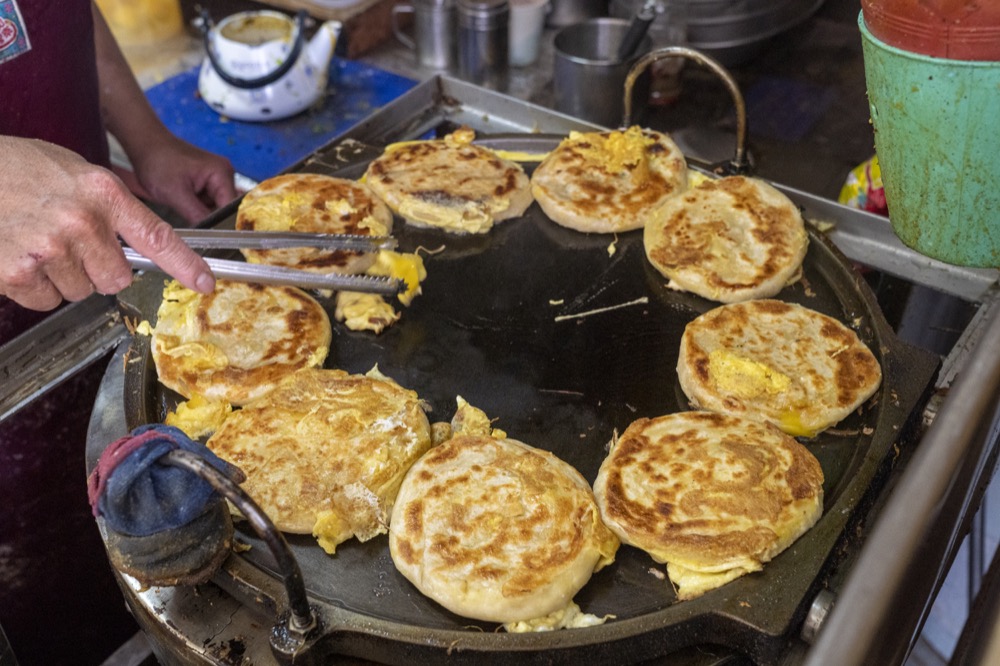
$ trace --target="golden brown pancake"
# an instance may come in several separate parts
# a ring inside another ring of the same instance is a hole
[[[287,376],[302,368],[322,365],[329,351],[331,327],[328,315],[318,302],[302,290],[293,287],[269,286],[218,279],[213,293],[201,294],[185,288],[173,280],[166,284],[152,335],[152,356],[160,383],[189,399],[198,394],[212,400],[241,405],[265,394]]]
[[[534,197],[548,217],[558,224],[578,231],[608,233],[642,228],[650,214],[668,199],[684,191],[687,185],[687,167],[683,154],[667,134],[632,127],[625,131],[581,133],[574,132],[543,160],[532,175],[531,184]]]
[[[881,383],[881,368],[875,356],[851,329],[831,317],[796,304],[764,299],[720,306],[701,315],[688,324],[682,336],[677,369],[680,386],[695,407],[768,421],[794,436],[811,437],[841,420],[872,396]]]
[[[237,213],[236,226],[237,230],[385,236],[391,234],[393,226],[392,213],[364,183],[318,174],[299,173],[281,175],[262,181],[244,196]],[[280,249],[241,249],[248,262],[280,266],[319,273],[363,273],[375,260],[376,253],[314,248],[284,248]]]
[[[644,232],[644,244],[647,258],[658,271],[669,279],[668,286],[725,303],[772,296],[801,276],[801,265],[808,247],[808,237],[800,211],[786,196],[762,180],[737,176],[716,180],[708,179],[679,196],[669,200],[648,220]]]
[[[793,438],[764,422],[707,412],[685,412],[634,421],[616,441],[600,469],[593,488],[605,522],[624,542],[649,553],[655,561],[667,564],[668,576],[677,588],[678,600],[691,599],[751,571],[757,571],[804,533],[821,517],[823,502],[823,472],[816,458]]]
[[[551,453],[511,439],[499,439],[484,435],[459,434],[430,450],[410,470],[401,486],[390,524],[390,551],[397,569],[424,594],[456,614],[480,620],[507,623],[538,618],[566,608],[595,571],[613,561],[619,540],[603,525],[589,485],[577,471]]]
[[[364,375],[351,375],[340,370],[306,369],[290,377],[269,394],[229,416],[218,431],[209,439],[208,445],[216,454],[239,467],[248,478],[242,486],[283,532],[315,534],[326,551],[333,553],[338,544],[353,536],[363,541],[385,532],[395,496],[406,471],[431,445],[430,426],[417,394],[374,372]]]
[[[529,180],[519,164],[499,157],[491,150],[471,143],[475,133],[464,128],[440,140],[407,142],[391,148],[369,165],[365,178],[372,190],[396,213],[415,226],[434,227],[455,233],[486,233],[496,222],[521,216],[532,202]]]

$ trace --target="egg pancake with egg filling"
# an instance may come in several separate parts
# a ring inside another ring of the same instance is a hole
[[[389,535],[390,552],[397,569],[425,595],[459,616],[508,624],[512,630],[531,630],[531,624],[557,629],[560,621],[579,616],[572,597],[589,581],[593,573],[613,561],[619,541],[602,522],[589,483],[572,467],[549,452],[512,439],[481,434],[459,434],[431,449],[407,473],[393,509]]]
[[[160,383],[188,399],[198,395],[208,400],[242,405],[267,393],[282,379],[300,369],[323,365],[328,353],[332,334],[330,320],[324,308],[306,292],[290,286],[270,286],[219,279],[212,294],[202,294],[188,289],[173,280],[166,283],[152,334],[151,353]]]
[[[779,191],[760,179],[733,176],[717,180],[708,179],[679,196],[668,201],[649,218],[644,230],[644,247],[648,260],[667,279],[670,288],[694,293],[711,300],[726,303],[773,296],[785,286],[798,280],[808,245],[808,237],[799,208]]]
[[[387,236],[392,233],[393,225],[392,213],[364,183],[317,174],[298,173],[280,175],[261,182],[244,196],[238,208],[235,226],[239,230],[251,231],[344,234],[366,236]],[[272,249],[242,249],[242,254],[251,263],[266,264],[319,273],[364,273],[375,261],[377,253],[304,247]]]
[[[388,148],[384,154],[370,163],[364,180],[378,196],[397,214],[414,226],[439,228],[456,234],[475,234],[488,232],[496,222],[522,216],[532,201],[529,179],[519,164],[502,158],[489,149],[473,144],[474,132],[465,127],[439,140],[405,142]]]
[[[531,178],[532,193],[546,215],[557,224],[583,232],[611,233],[643,228],[650,213],[668,199],[684,191],[687,185],[687,167],[684,155],[668,135],[650,130],[632,127],[624,131],[579,133],[574,131],[538,165]]]
[[[767,421],[794,436],[811,437],[840,421],[872,396],[880,385],[882,376],[879,362],[854,331],[833,318],[800,305],[767,299],[720,306],[697,317],[687,325],[682,335],[677,369],[680,386],[691,402],[697,408]]]
[[[385,532],[399,486],[407,470],[431,445],[431,428],[418,395],[374,370],[366,375],[352,375],[339,370],[314,368],[297,372],[264,397],[229,415],[206,445],[219,456],[240,468],[247,477],[242,487],[272,519],[279,531],[314,535],[326,552],[333,554],[338,544],[354,536],[363,542]]]
[[[623,542],[647,552],[656,562],[665,563],[679,600],[690,600],[750,572],[757,571],[813,526],[822,514],[824,477],[819,463],[808,449],[770,424],[738,417],[700,411],[678,413],[634,421],[614,442],[595,479],[594,490],[604,521]]]

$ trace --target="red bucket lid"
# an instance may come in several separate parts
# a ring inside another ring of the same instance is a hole
[[[901,49],[930,56],[960,60],[1000,61],[1000,2],[976,0],[862,0],[862,11],[866,25],[871,33],[883,42]]]

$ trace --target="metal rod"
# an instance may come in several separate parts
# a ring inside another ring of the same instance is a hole
[[[926,615],[936,587],[958,547],[958,535],[948,527],[961,523],[974,509],[976,489],[991,475],[1000,442],[1000,312],[994,310],[979,344],[955,382],[942,407],[878,518],[845,584],[806,661],[805,666],[881,664],[902,663],[911,641]]]
[[[201,249],[271,249],[308,247],[332,250],[371,252],[394,249],[398,244],[394,238],[386,236],[368,236],[341,234],[287,232],[250,231],[226,229],[176,229],[175,231],[189,247]]]
[[[337,291],[350,291],[390,295],[398,294],[404,287],[404,282],[398,279],[355,274],[315,273],[276,266],[210,258],[204,259],[216,277],[271,285],[287,285],[310,289],[325,289]],[[139,254],[130,248],[123,248],[126,258],[131,266],[136,269],[162,271],[153,261]]]
[[[209,464],[204,458],[183,449],[175,449],[162,456],[159,460],[191,471],[207,482],[236,506],[247,519],[259,537],[264,540],[275,559],[287,592],[290,615],[290,630],[305,635],[317,627],[318,621],[308,602],[308,598],[300,568],[286,541],[270,519],[251,498],[234,482]]]
[[[747,123],[745,102],[737,84],[729,72],[718,62],[700,51],[682,46],[668,46],[649,52],[638,60],[629,71],[624,84],[624,109],[622,125],[625,129],[632,124],[632,91],[639,76],[652,64],[662,59],[672,57],[684,57],[695,61],[711,70],[722,80],[732,97],[736,112],[736,143],[734,156],[729,165],[735,173],[742,173],[748,170],[749,162],[746,156]]]

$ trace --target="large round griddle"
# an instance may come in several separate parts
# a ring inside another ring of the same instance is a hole
[[[719,304],[671,289],[645,259],[641,231],[612,235],[586,235],[554,225],[534,203],[523,218],[503,222],[486,235],[461,237],[399,223],[395,234],[403,251],[424,248],[428,276],[418,297],[394,326],[377,336],[336,325],[327,366],[362,374],[377,365],[382,372],[419,394],[431,407],[430,420],[450,421],[459,395],[486,412],[509,436],[552,451],[593,481],[613,435],[634,420],[688,409],[675,372],[681,334],[688,321]],[[678,602],[661,566],[637,549],[622,545],[615,562],[597,574],[575,598],[584,612],[615,617],[599,627],[537,634],[507,634],[493,625],[455,616],[422,595],[394,569],[385,535],[363,544],[351,539],[329,557],[310,536],[287,535],[312,599],[324,619],[324,633],[316,649],[397,663],[434,662],[444,657],[463,662],[522,660],[549,663],[627,663],[673,653],[690,645],[723,644],[759,662],[773,662],[795,635],[837,552],[851,537],[846,528],[879,483],[910,416],[915,413],[936,369],[935,357],[900,342],[887,324],[864,280],[824,236],[812,229],[803,278],[776,296],[823,312],[854,328],[881,361],[884,377],[880,390],[863,407],[832,429],[804,443],[818,457],[825,474],[825,508],[820,523],[764,568],[690,601]],[[267,616],[281,600],[280,576],[265,545],[247,528],[238,533],[252,548],[232,556],[217,577],[221,586]],[[128,428],[161,420],[180,398],[157,383],[146,336],[135,336],[125,366],[125,416]],[[153,322],[164,277],[147,273],[122,296],[123,301]],[[357,178],[364,165],[357,165],[331,174]],[[538,151],[552,146],[539,136]]]

